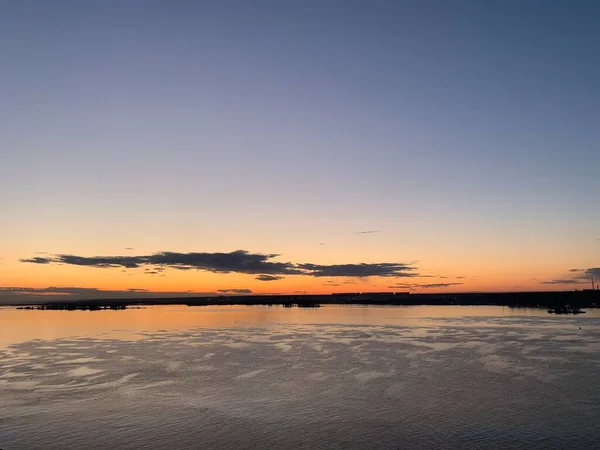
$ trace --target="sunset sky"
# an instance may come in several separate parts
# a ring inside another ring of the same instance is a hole
[[[421,1],[96,1],[21,1],[0,3],[0,202],[0,302],[37,298],[74,298],[168,293],[316,293],[382,291],[451,292],[583,289],[591,287],[590,276],[600,277],[600,3],[593,1]]]

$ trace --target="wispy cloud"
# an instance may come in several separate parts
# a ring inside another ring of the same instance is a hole
[[[565,285],[580,284],[584,283],[580,280],[576,279],[557,279],[553,280],[541,281],[541,284],[552,285]]]
[[[195,296],[216,296],[218,292],[171,291],[167,292],[155,292],[140,288],[133,288],[122,290],[104,290],[96,288],[64,286],[66,287],[57,287],[53,286],[44,288],[14,287],[0,287],[0,304],[14,304],[35,303],[58,300],[99,300],[122,299],[151,298],[171,298]]]
[[[252,290],[250,289],[221,289],[216,292],[219,294],[231,294],[235,295],[252,294]]]
[[[281,276],[280,276],[264,274],[261,274],[257,276],[256,275],[255,279],[261,281],[275,281],[285,278]]]
[[[541,284],[552,285],[565,285],[586,284],[590,283],[592,278],[596,279],[600,279],[600,267],[594,267],[596,268],[580,269],[569,269],[568,272],[578,275],[571,278],[554,279],[552,280],[540,281]]]
[[[394,289],[428,289],[441,288],[445,288],[453,286],[463,285],[463,283],[455,282],[451,283],[432,283],[426,284],[406,283],[402,283],[389,286],[387,288]]]
[[[43,257],[31,257],[33,258],[26,259],[22,259],[19,261],[27,263],[44,264],[49,264],[57,261],[53,261],[51,258]]]
[[[359,235],[372,234],[376,233],[380,233],[380,230],[367,230],[363,231],[356,232],[353,234]]]

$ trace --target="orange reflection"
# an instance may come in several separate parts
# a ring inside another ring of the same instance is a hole
[[[451,318],[471,316],[490,317],[515,315],[548,316],[544,310],[529,310],[495,306],[411,306],[407,307],[391,306],[369,306],[325,305],[320,308],[313,309],[258,306],[220,306],[210,307],[158,306],[120,311],[56,311],[18,310],[14,308],[0,308],[0,346],[37,339],[50,340],[65,338],[111,338],[131,340],[143,339],[143,332],[174,333],[197,328],[266,327],[277,325],[307,325],[324,324],[347,325],[440,326],[435,318]],[[587,315],[600,316],[600,312],[590,310]]]

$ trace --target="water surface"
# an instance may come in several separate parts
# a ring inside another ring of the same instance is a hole
[[[327,306],[317,309],[270,307],[181,307],[177,306],[117,311],[28,311],[0,308],[0,449],[30,448],[332,448],[599,448],[600,436],[596,422],[600,414],[600,332],[600,314],[593,310],[582,316],[552,316],[544,311],[495,307],[405,307]]]

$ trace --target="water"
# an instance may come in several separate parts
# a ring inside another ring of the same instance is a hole
[[[86,448],[157,449],[169,448],[244,449],[304,448],[308,449],[395,448],[467,449],[492,448],[600,448],[600,383],[600,315],[596,310],[580,316],[554,316],[538,310],[515,310],[499,307],[351,307],[329,306],[314,310],[274,307],[156,307],[118,311],[28,311],[0,308],[0,449]]]

